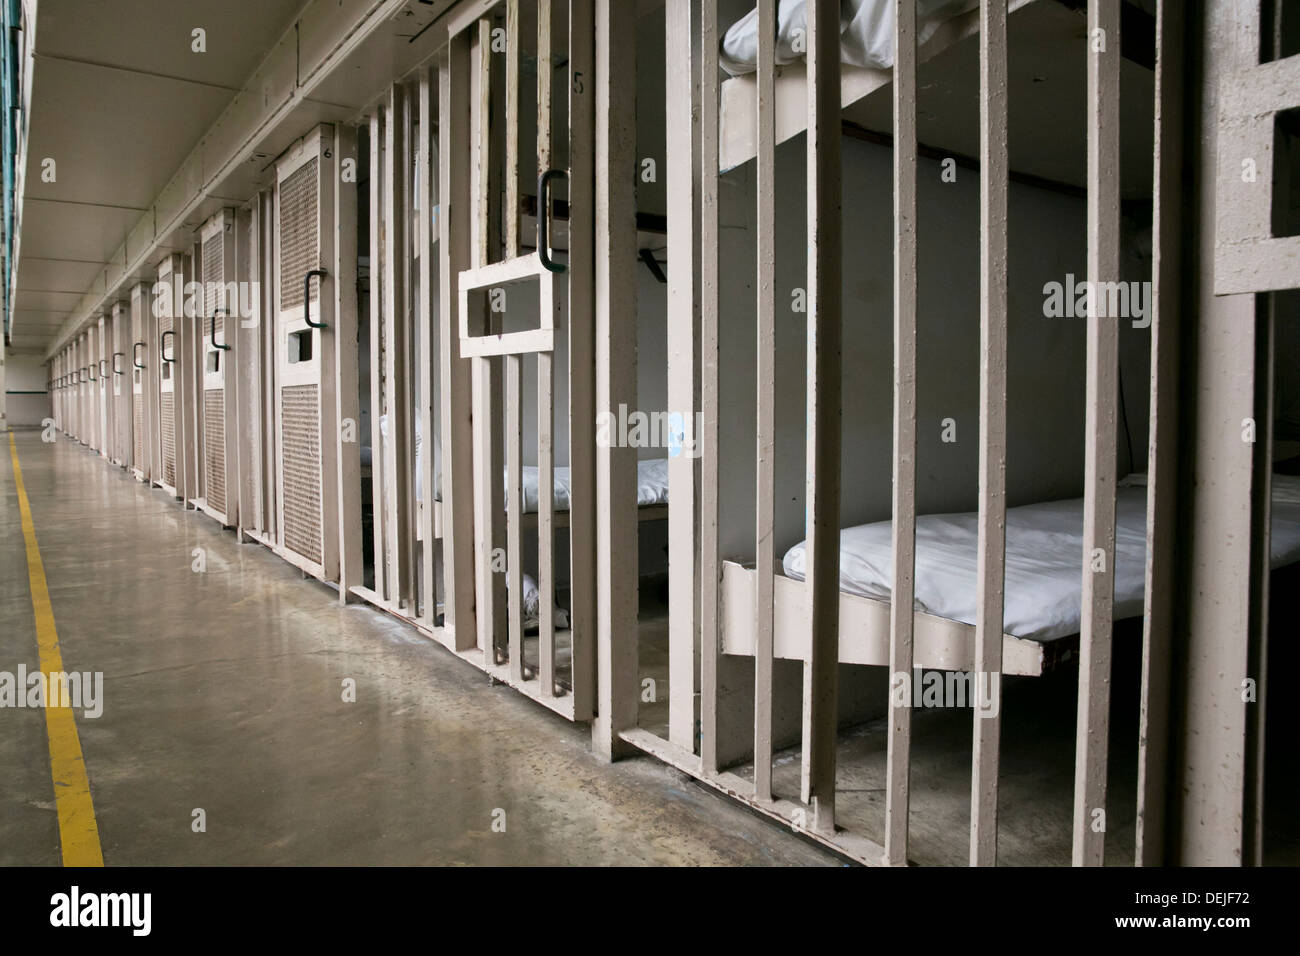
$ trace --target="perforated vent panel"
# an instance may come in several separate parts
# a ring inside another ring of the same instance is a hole
[[[226,498],[226,477],[224,411],[224,389],[212,389],[204,391],[204,438],[206,491],[205,496],[208,506],[223,515],[227,513]]]
[[[319,266],[318,203],[318,159],[314,158],[280,183],[280,297],[282,310],[303,305],[303,281],[307,272]],[[317,285],[313,284],[312,292],[313,302],[319,294]]]
[[[142,396],[138,394],[132,394],[133,418],[134,454],[132,465],[140,471],[144,471],[143,454],[143,407]]]
[[[204,293],[204,318],[213,316],[218,305],[219,289],[224,280],[223,258],[222,254],[223,238],[222,233],[217,233],[202,243],[202,278]],[[217,325],[219,336],[225,322],[218,317]]]
[[[176,483],[174,414],[174,393],[161,393],[160,411],[161,427],[161,439],[163,463],[163,483],[174,488]]]
[[[322,562],[321,545],[321,463],[318,385],[312,384],[287,387],[281,390],[282,437],[284,502],[284,533],[285,547],[318,564]]]

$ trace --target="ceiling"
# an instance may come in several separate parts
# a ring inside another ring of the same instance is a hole
[[[88,3],[83,0],[41,0],[38,7],[20,252],[12,331],[12,349],[43,352],[107,262],[277,39],[289,28],[305,0],[115,0],[111,3]],[[206,52],[192,51],[192,30],[205,30]],[[55,182],[41,180],[44,159],[54,159]]]

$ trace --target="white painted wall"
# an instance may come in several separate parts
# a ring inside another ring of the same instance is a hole
[[[1073,273],[1081,282],[1085,272],[1085,210],[1082,198],[1013,183],[1010,193],[1010,274],[1008,496],[1010,505],[1081,495],[1083,482],[1085,321],[1043,317],[1043,284]],[[979,390],[979,193],[977,172],[959,167],[956,183],[942,183],[939,163],[922,159],[919,170],[918,513],[973,510],[976,506]],[[842,516],[845,527],[890,517],[892,442],[892,150],[848,138],[844,139],[844,420]],[[724,556],[752,558],[755,437],[753,163],[724,176],[722,203],[722,444],[721,545]],[[804,537],[805,426],[805,315],[791,312],[791,290],[806,283],[803,137],[777,150],[778,326],[776,542],[778,557]],[[1145,460],[1149,362],[1149,334],[1122,324],[1121,342],[1125,394],[1135,456]],[[955,418],[957,442],[941,442],[942,419]],[[1125,259],[1134,279],[1141,264],[1132,254]],[[1120,468],[1130,470],[1121,432]]]
[[[51,416],[51,406],[49,397],[46,393],[47,371],[39,353],[5,351],[4,355],[5,369],[2,386],[5,391],[5,416],[9,427],[28,426],[40,426],[43,419]],[[37,391],[41,394],[22,394]]]

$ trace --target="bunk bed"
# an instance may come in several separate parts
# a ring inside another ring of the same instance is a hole
[[[1083,498],[1021,505],[1007,510],[1004,674],[1037,676],[1069,657],[1080,627],[1083,549]],[[963,513],[918,516],[916,527],[916,667],[962,671],[972,667],[976,610],[977,514]],[[891,522],[887,520],[842,529],[840,540],[840,661],[845,663],[888,664],[889,605],[892,582]],[[1117,493],[1115,584],[1115,620],[1142,616],[1146,562],[1147,489],[1143,473],[1121,480]],[[804,541],[787,550],[776,586],[776,656],[804,660],[806,636],[797,616],[803,613]],[[753,571],[733,562],[724,562],[723,651],[730,654],[753,655]],[[1271,566],[1273,570],[1300,562],[1300,476],[1272,475]]]
[[[1016,53],[1008,62],[1008,85],[1017,91],[1010,104],[1010,126],[1019,132],[1010,140],[1010,165],[1017,173],[1080,189],[1086,185],[1085,123],[1043,123],[1043,117],[1059,117],[1065,111],[1085,115],[1085,74],[1079,67],[1079,39],[1087,23],[1075,0],[1008,0],[1008,44]],[[926,93],[926,110],[918,116],[918,139],[926,147],[959,157],[979,155],[979,128],[976,92],[969,79],[978,76],[979,11],[977,2],[948,3],[920,0],[918,11],[917,83]],[[841,114],[846,134],[888,143],[892,124],[892,4],[889,0],[851,0],[855,15],[841,38]],[[1123,196],[1130,199],[1150,190],[1152,145],[1150,107],[1154,94],[1154,76],[1142,31],[1136,26],[1123,38],[1121,122],[1126,149],[1122,161]],[[718,146],[719,169],[724,173],[754,159],[757,147],[757,82],[753,72],[739,72],[720,83]],[[788,141],[806,130],[808,89],[804,59],[781,62],[781,40],[778,36],[774,105],[776,144]],[[753,56],[755,27],[739,21],[725,33],[720,59],[733,70],[745,70]],[[802,22],[804,4],[779,0],[779,27],[788,33]],[[858,65],[882,60],[887,52],[890,65]],[[1140,10],[1134,20],[1150,21]],[[888,30],[882,19],[888,7]]]

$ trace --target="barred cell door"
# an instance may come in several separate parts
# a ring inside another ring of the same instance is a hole
[[[222,210],[207,221],[200,231],[202,300],[201,318],[202,330],[202,398],[199,413],[202,419],[202,441],[199,449],[202,496],[196,503],[201,509],[224,525],[234,525],[237,520],[237,465],[234,401],[237,315],[239,299],[234,260],[234,218],[232,210]]]
[[[277,490],[277,539],[281,555],[307,572],[326,580],[338,580],[338,550],[335,404],[334,399],[334,286],[327,264],[333,262],[334,246],[335,168],[332,127],[322,125],[307,135],[278,161],[274,217],[277,285],[275,311],[275,363]]]
[[[454,280],[455,339],[449,344],[471,365],[472,489],[454,490],[452,505],[464,509],[466,493],[472,493],[477,640],[487,669],[525,693],[575,721],[592,718],[595,680],[595,344],[593,318],[594,274],[594,13],[590,0],[505,0],[484,12],[470,9],[449,25],[450,42],[439,77],[444,85],[439,137],[446,155],[439,204],[447,215],[441,240]],[[447,518],[446,454],[443,450],[443,528],[455,527]],[[528,562],[534,535],[537,542],[535,566]],[[537,638],[531,639],[535,601]]]

